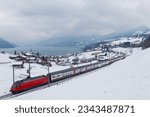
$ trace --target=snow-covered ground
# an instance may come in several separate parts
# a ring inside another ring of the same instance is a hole
[[[78,76],[73,79],[57,85],[38,91],[37,91],[14,98],[14,99],[18,100],[19,99],[47,99],[45,100],[54,99],[67,99],[65,100],[72,99],[97,99],[119,99],[117,100],[126,99],[150,99],[150,71],[149,73],[150,65],[150,49],[148,49],[141,51],[142,50],[137,50],[130,56],[123,60],[121,60],[112,64],[108,66],[89,73],[79,76]]]

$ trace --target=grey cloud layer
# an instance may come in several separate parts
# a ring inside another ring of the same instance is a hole
[[[150,12],[149,1],[147,0],[0,0],[0,36],[10,39],[15,40],[34,40],[45,39],[58,36],[71,35],[94,35],[92,34],[101,35],[108,34],[114,32],[127,30],[138,26],[145,25],[150,25],[149,18],[150,20],[149,10]]]

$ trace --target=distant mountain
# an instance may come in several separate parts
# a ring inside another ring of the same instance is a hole
[[[41,42],[37,45],[44,46],[53,46],[58,47],[56,46],[63,47],[83,47],[88,44],[95,42],[97,42],[98,38],[98,36],[67,36],[65,37],[60,37],[49,39],[43,42]]]
[[[150,36],[150,28],[146,27],[140,27],[126,32],[118,33],[105,36],[103,41],[99,40],[101,41],[94,43],[96,42],[94,42],[83,47],[83,49],[84,51],[95,48],[99,47],[103,44],[104,45],[116,46],[127,47],[133,46],[131,47],[140,47],[138,46],[142,47],[141,43],[145,40],[147,41],[145,41],[146,43]],[[145,43],[144,45],[146,45]]]
[[[0,39],[0,48],[14,48],[15,46],[16,45],[12,44],[9,42],[1,38]]]

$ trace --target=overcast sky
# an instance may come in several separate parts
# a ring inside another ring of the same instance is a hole
[[[0,36],[10,41],[24,41],[45,39],[55,37],[71,35],[104,35],[119,31],[122,31],[145,25],[150,26],[150,0],[0,0]]]

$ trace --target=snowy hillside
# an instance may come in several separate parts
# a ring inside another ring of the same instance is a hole
[[[110,43],[112,46],[117,45],[124,44],[122,43],[130,42],[132,44],[140,44],[141,43],[143,38],[141,37],[128,37],[130,38],[126,37],[123,37],[118,40],[114,41],[113,41]]]
[[[125,32],[119,33],[117,34],[113,34],[109,36],[104,36],[103,39],[100,40],[95,43],[94,42],[88,45],[86,45],[82,48],[84,51],[91,50],[95,48],[98,48],[104,46],[102,47],[106,47],[107,46],[112,48],[117,47],[142,47],[142,42],[147,39],[150,35],[150,28],[148,27],[141,27],[139,28]],[[105,43],[105,46],[104,45]]]
[[[146,35],[150,35],[150,29],[148,28],[145,29],[141,30],[143,29],[139,30],[138,30],[131,34],[134,36]]]
[[[136,49],[131,56],[130,56],[125,59],[112,64],[111,65],[83,75],[77,77],[71,80],[43,90],[34,92],[15,98],[16,99],[120,99],[150,99],[150,92],[149,94],[150,88],[150,71],[149,73],[150,63],[149,59],[150,57],[150,49],[148,49],[141,51],[140,49]]]

